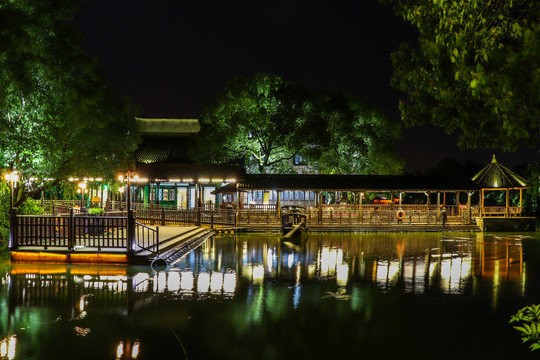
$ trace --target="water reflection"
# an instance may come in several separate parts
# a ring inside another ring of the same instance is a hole
[[[44,329],[59,326],[62,335],[80,342],[104,332],[104,326],[115,335],[100,339],[109,345],[88,351],[102,351],[103,358],[134,359],[144,352],[145,342],[133,329],[151,326],[158,328],[187,323],[188,316],[178,312],[179,301],[198,301],[210,299],[243,303],[234,316],[240,328],[252,324],[261,324],[268,313],[275,319],[283,319],[303,305],[308,306],[325,301],[343,301],[351,311],[364,311],[367,320],[371,316],[377,297],[370,296],[374,291],[383,294],[396,292],[415,296],[434,294],[454,296],[486,296],[491,299],[493,308],[497,308],[502,286],[508,292],[521,295],[525,294],[527,278],[523,252],[523,236],[517,235],[503,237],[478,233],[449,236],[438,234],[420,237],[415,235],[312,235],[304,245],[284,245],[276,236],[257,236],[217,237],[209,240],[165,271],[155,272],[148,268],[141,268],[14,264],[1,279],[0,314],[3,339],[0,343],[0,359],[22,358],[43,346]],[[160,319],[154,324],[144,315],[148,310]]]

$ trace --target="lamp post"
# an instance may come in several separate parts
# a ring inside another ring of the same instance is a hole
[[[123,186],[119,188],[120,196],[120,210],[123,211],[122,203],[123,199],[123,194],[125,190]]]
[[[14,186],[15,188],[17,183],[19,179],[19,177],[17,171],[13,171],[12,173],[9,173],[5,175],[5,179],[9,182],[10,186],[10,209],[13,208],[14,202]]]
[[[81,213],[84,206],[84,193],[86,192],[87,184],[84,182],[82,182],[77,185],[79,186],[81,193],[81,204],[80,209],[81,207]]]

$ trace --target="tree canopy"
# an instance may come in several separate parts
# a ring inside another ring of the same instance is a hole
[[[395,72],[392,81],[393,86],[405,93],[405,97],[400,103],[402,118],[407,125],[419,125],[427,122],[442,127],[449,133],[458,133],[459,145],[464,148],[500,148],[510,152],[525,144],[533,148],[540,148],[540,84],[539,56],[540,52],[540,2],[527,0],[514,1],[498,0],[435,0],[431,1],[415,0],[380,0],[384,3],[392,4],[395,12],[418,29],[419,37],[417,47],[405,43],[392,57]]]
[[[199,162],[219,162],[236,161],[245,166],[247,171],[253,173],[289,173],[293,172],[348,173],[398,173],[403,164],[392,149],[393,141],[399,134],[399,125],[392,124],[373,107],[341,94],[327,95],[313,94],[298,84],[289,83],[279,76],[268,74],[257,74],[250,78],[237,78],[228,82],[225,88],[206,104],[200,117],[201,130],[190,150],[191,157]],[[293,168],[291,162],[296,155],[308,160],[307,165]]]
[[[108,89],[96,61],[85,54],[81,46],[81,36],[71,23],[76,9],[76,0],[44,1],[20,0],[0,3],[0,165],[4,171],[19,171],[20,182],[18,189],[16,205],[23,203],[25,198],[72,176],[112,176],[119,166],[126,168],[138,141],[135,119],[128,104]]]
[[[334,94],[319,95],[318,108],[320,112],[324,131],[318,139],[314,139],[317,147],[307,149],[318,152],[318,156],[309,156],[317,160],[319,173],[342,174],[398,174],[405,163],[397,154],[394,147],[394,142],[400,135],[400,124],[394,124],[379,110],[375,106],[355,98],[338,93]]]

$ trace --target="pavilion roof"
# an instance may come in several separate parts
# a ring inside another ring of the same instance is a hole
[[[198,181],[202,179],[215,180],[222,180],[220,182],[232,179],[238,179],[244,177],[245,173],[242,167],[230,165],[212,164],[207,165],[195,164],[164,164],[150,163],[150,164],[136,163],[136,174],[141,178],[145,178],[151,181],[176,182],[182,182],[185,180]]]
[[[318,175],[296,174],[249,174],[237,181],[216,190],[212,193],[222,193],[233,192],[237,190],[295,190],[318,191],[401,191],[405,192],[442,191],[461,191],[480,190],[479,186],[469,179],[456,179],[414,175]]]
[[[528,185],[525,179],[513,172],[496,161],[495,155],[493,155],[492,162],[477,173],[471,179],[483,188],[504,188],[527,187]]]

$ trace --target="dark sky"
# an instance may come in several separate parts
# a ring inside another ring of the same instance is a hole
[[[141,106],[143,117],[196,118],[206,101],[224,87],[227,81],[238,76],[250,76],[258,72],[275,73],[289,81],[299,83],[314,91],[338,91],[357,96],[375,103],[391,117],[399,119],[398,101],[400,94],[389,85],[392,72],[390,55],[404,41],[413,42],[416,34],[413,28],[375,0],[337,1],[252,0],[248,1],[225,0],[211,1],[151,0],[85,0],[75,21],[86,40],[85,47],[105,67],[111,87]],[[406,162],[405,171],[428,170],[444,157],[452,157],[462,162],[471,161],[488,164],[494,152],[501,163],[509,167],[536,160],[537,152],[524,150],[516,154],[490,150],[461,152],[457,147],[455,137],[446,135],[442,130],[429,126],[403,130],[403,138],[396,146]]]

